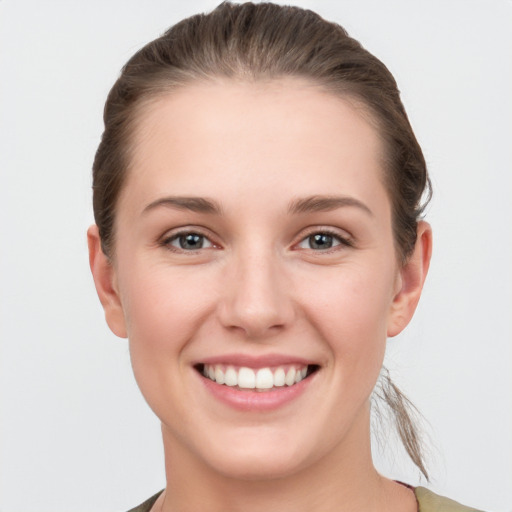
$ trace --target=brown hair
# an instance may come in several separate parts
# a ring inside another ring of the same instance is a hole
[[[264,80],[288,76],[304,78],[337,95],[353,98],[367,109],[384,142],[386,153],[384,161],[385,182],[392,205],[394,240],[399,259],[404,263],[413,250],[416,241],[417,223],[430,196],[430,184],[423,155],[404,110],[394,78],[382,62],[368,52],[339,25],[326,21],[310,10],[268,3],[235,5],[225,1],[209,14],[199,14],[179,22],[162,35],[139,50],[124,66],[121,75],[109,93],[104,112],[105,129],[93,164],[93,200],[94,212],[105,254],[112,257],[114,249],[116,205],[131,162],[130,149],[137,118],[147,101],[188,83],[222,77],[250,81]],[[394,385],[386,387],[391,395],[384,398],[398,411],[397,421],[402,441],[413,461],[426,476],[415,429],[403,404],[407,402]],[[427,200],[422,203],[424,193]]]

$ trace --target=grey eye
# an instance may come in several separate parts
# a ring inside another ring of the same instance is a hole
[[[305,249],[310,249],[319,251],[323,250],[327,250],[339,245],[342,243],[339,237],[326,233],[319,232],[308,236],[300,242],[299,247]]]
[[[173,247],[188,251],[193,250],[197,250],[209,247],[212,247],[212,243],[204,236],[200,234],[196,233],[182,233],[184,234],[179,234],[172,238],[169,243]]]

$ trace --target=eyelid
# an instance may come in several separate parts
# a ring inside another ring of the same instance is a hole
[[[325,234],[336,238],[339,242],[339,244],[331,248],[323,250],[305,249],[313,252],[322,253],[327,253],[338,250],[339,248],[354,247],[354,241],[352,236],[347,231],[326,226],[310,226],[298,236],[298,241],[293,244],[293,248],[297,248],[299,244],[305,241],[309,237],[316,234]]]
[[[176,252],[191,253],[196,253],[202,250],[208,250],[213,248],[217,249],[220,248],[220,244],[216,243],[211,233],[207,230],[198,226],[192,226],[185,226],[179,227],[166,231],[158,240],[159,245]],[[209,241],[210,246],[197,249],[186,250],[178,247],[172,246],[170,243],[180,238],[179,237],[188,235],[191,234],[195,234],[200,236]]]
[[[189,225],[191,226],[182,226],[171,229],[165,232],[158,240],[158,244],[169,249],[178,252],[194,253],[206,249],[219,249],[223,247],[215,240],[216,237],[208,230],[200,226]],[[335,238],[340,243],[333,247],[323,250],[308,249],[312,252],[325,253],[337,250],[344,247],[354,247],[354,241],[352,235],[346,231],[337,228],[321,226],[311,226],[302,231],[296,238],[296,242],[292,243],[292,249],[299,249],[298,245],[314,234],[326,234]],[[188,234],[196,234],[205,238],[211,246],[194,250],[186,250],[176,247],[170,245],[171,242]]]

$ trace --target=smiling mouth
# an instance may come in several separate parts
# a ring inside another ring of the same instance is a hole
[[[244,391],[256,391],[261,392],[275,391],[287,387],[291,387],[309,377],[319,369],[319,365],[284,365],[273,367],[266,367],[255,369],[247,367],[238,367],[230,365],[216,364],[198,364],[194,368],[206,378],[221,385]]]

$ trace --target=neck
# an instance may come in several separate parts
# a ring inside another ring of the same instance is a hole
[[[370,446],[369,411],[364,411],[360,420],[363,424],[356,425],[340,445],[336,446],[326,455],[303,469],[277,478],[257,479],[243,479],[219,473],[192,454],[163,427],[167,485],[166,490],[153,509],[165,512],[177,512],[203,510],[209,512],[254,512],[264,510],[268,512],[308,512],[315,510],[343,512],[348,511],[386,511],[407,512],[417,510],[414,496],[409,490],[379,475],[373,465]]]

